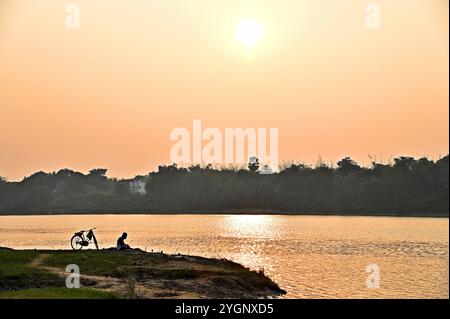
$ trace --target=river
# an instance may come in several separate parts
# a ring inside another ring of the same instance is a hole
[[[150,251],[160,251],[230,259],[256,270],[261,269],[284,289],[288,291],[287,298],[449,298],[449,218],[362,217],[263,215],[63,215],[47,216],[0,216],[0,246],[18,249],[70,249],[70,238],[75,231],[96,227],[96,234],[101,248],[115,246],[116,239],[125,230],[128,234],[127,242],[133,247],[137,247]],[[380,285],[366,285],[367,277],[376,275]],[[378,274],[365,272],[368,265],[379,270]]]

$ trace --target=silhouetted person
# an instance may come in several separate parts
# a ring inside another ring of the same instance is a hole
[[[118,238],[117,243],[117,250],[122,251],[120,250],[125,250],[130,249],[130,246],[124,242],[127,237],[127,233],[125,232]]]

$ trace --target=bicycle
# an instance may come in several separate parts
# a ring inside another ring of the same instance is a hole
[[[74,233],[70,241],[71,241],[71,245],[74,250],[80,250],[84,247],[86,247],[93,241],[95,245],[97,250],[99,249],[97,240],[93,231],[96,228],[93,228],[89,230],[88,231],[84,230]],[[84,233],[87,232],[87,233],[85,237]]]

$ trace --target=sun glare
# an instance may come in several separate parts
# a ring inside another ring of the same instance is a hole
[[[253,19],[245,19],[239,23],[236,27],[235,31],[235,35],[238,41],[242,43],[246,48],[250,49],[254,47],[262,39],[264,34],[264,30],[261,24],[257,21]]]

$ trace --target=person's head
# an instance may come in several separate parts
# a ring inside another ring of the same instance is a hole
[[[127,234],[125,231],[122,235],[122,238],[125,239],[127,238]]]

